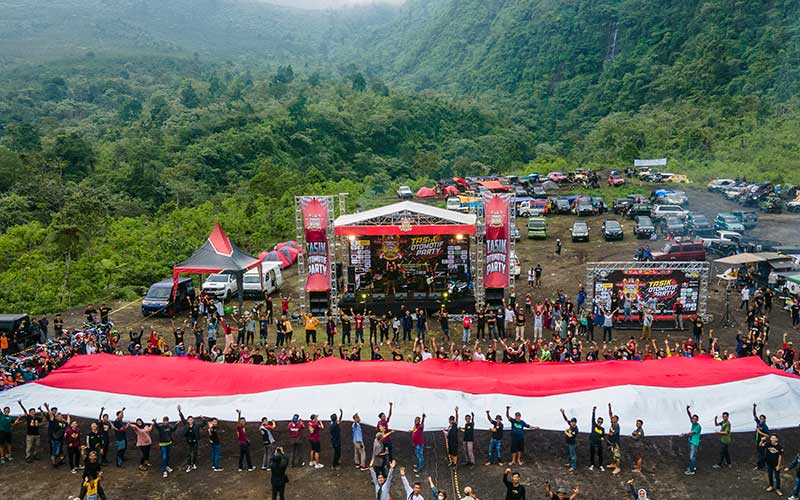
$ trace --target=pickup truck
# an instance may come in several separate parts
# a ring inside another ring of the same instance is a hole
[[[704,261],[706,258],[706,251],[701,240],[678,240],[676,239],[666,244],[664,248],[661,252],[653,252],[653,261]]]
[[[717,230],[712,237],[706,238],[700,238],[700,239],[705,247],[709,247],[713,242],[717,242],[722,241],[732,242],[738,245],[742,238],[742,234],[738,232],[725,230]]]
[[[235,275],[229,274],[211,274],[202,285],[201,290],[216,297],[220,297],[227,300],[233,297],[238,291],[238,286]]]

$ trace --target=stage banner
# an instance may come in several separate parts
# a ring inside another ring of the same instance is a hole
[[[606,306],[610,303],[615,304],[621,303],[627,294],[645,304],[652,309],[656,320],[672,321],[673,315],[673,307],[678,300],[682,301],[685,314],[692,315],[697,313],[699,298],[701,279],[700,273],[674,269],[639,269],[619,270],[597,269],[594,275],[594,288],[595,296],[600,304]]]
[[[506,288],[509,284],[509,245],[511,213],[511,195],[502,193],[484,193],[483,198],[485,210],[486,238],[486,250],[484,274],[484,287],[489,288]]]
[[[307,275],[305,291],[330,291],[330,256],[327,235],[330,205],[328,197],[304,197],[300,198],[305,236]]]

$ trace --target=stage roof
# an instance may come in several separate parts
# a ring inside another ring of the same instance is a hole
[[[347,236],[352,235],[359,236],[401,234],[419,235],[434,234],[475,234],[476,216],[473,214],[466,214],[410,201],[404,201],[397,203],[361,212],[340,216],[334,222],[336,234]]]

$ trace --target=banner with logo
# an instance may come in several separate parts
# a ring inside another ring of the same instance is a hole
[[[305,237],[307,275],[305,291],[327,291],[331,288],[330,265],[330,257],[327,234],[330,205],[328,197],[304,197],[300,198]]]
[[[485,288],[506,288],[509,283],[509,275],[510,251],[509,247],[511,212],[511,195],[502,193],[484,193],[483,198],[484,203],[486,228],[484,282]]]
[[[684,308],[684,313],[690,315],[697,314],[701,281],[700,273],[673,269],[652,269],[606,270],[600,269],[595,271],[594,284],[595,297],[601,305],[606,306],[610,303],[614,307],[621,306],[626,296],[652,310],[658,327],[659,320],[672,322],[674,316],[673,307],[677,301],[682,301]]]

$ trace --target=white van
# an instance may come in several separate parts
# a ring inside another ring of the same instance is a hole
[[[279,262],[271,262],[262,262],[261,275],[261,282],[259,282],[259,273],[258,269],[253,269],[244,274],[243,283],[244,292],[245,296],[252,296],[263,297],[264,293],[271,294],[279,290],[282,284],[282,274]]]
[[[446,201],[446,209],[448,210],[457,211],[461,211],[462,209],[461,202],[459,198],[457,197],[449,197]]]

